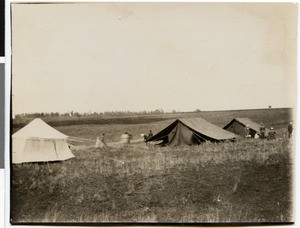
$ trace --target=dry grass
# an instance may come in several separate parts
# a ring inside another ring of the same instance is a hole
[[[279,130],[280,139],[271,141],[253,140],[240,140],[234,143],[205,144],[190,147],[158,148],[148,148],[143,143],[117,148],[89,149],[73,151],[76,157],[67,161],[50,163],[50,171],[46,164],[22,164],[13,166],[12,218],[14,222],[182,222],[186,223],[195,222],[291,222],[291,170],[291,144],[284,134],[284,130]],[[124,132],[125,126],[76,126],[81,128],[80,135],[91,131],[90,139],[104,130],[109,135],[115,132]],[[131,132],[137,135],[150,127],[150,125],[132,126]],[[71,133],[79,132],[74,127],[59,129]],[[151,125],[151,129],[159,128],[159,124]]]
[[[278,130],[279,139],[271,141],[263,140],[239,140],[234,143],[203,144],[199,146],[166,148],[146,147],[144,143],[130,145],[123,147],[109,147],[97,150],[90,148],[74,150],[75,158],[62,162],[49,163],[50,169],[47,164],[42,163],[13,165],[12,170],[12,219],[13,223],[24,222],[157,222],[203,223],[210,222],[290,222],[292,211],[291,185],[292,175],[291,142],[287,139],[285,129]],[[150,129],[155,133],[167,126],[170,120],[150,123],[144,122],[130,124],[104,124],[100,125],[92,124],[56,127],[59,131],[74,137],[87,138],[93,140],[105,132],[108,142],[115,142],[120,140],[120,135],[125,132],[133,133],[133,139],[139,139],[141,133],[147,133]],[[190,113],[191,116],[200,116],[221,126],[235,116],[246,117],[275,126],[280,126],[290,119],[289,110],[266,110]]]

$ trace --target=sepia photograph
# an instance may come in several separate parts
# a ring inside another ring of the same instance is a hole
[[[11,119],[10,170],[11,174],[10,199],[10,220],[11,224],[201,224],[294,224],[294,182],[297,76],[297,28],[298,6],[293,3],[251,3],[157,2],[23,3],[11,3]]]

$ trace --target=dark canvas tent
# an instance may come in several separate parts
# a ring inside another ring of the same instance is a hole
[[[201,118],[188,118],[184,119],[178,119],[169,125],[158,133],[147,140],[147,142],[152,142],[150,141],[158,142],[162,145],[168,145],[172,146],[179,145],[196,145],[206,141],[212,142],[216,142],[228,140],[233,140],[235,137],[235,135],[213,124],[212,124]]]
[[[252,137],[254,137],[257,133],[259,136],[261,125],[255,122],[248,118],[235,118],[229,122],[223,129],[224,129],[233,133],[241,136],[245,136],[245,128],[247,124],[249,127],[249,132]],[[269,130],[269,129],[266,128],[266,135],[268,134]]]

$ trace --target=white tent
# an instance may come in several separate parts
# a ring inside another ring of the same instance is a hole
[[[68,136],[63,134],[50,126],[41,119],[37,118],[21,129],[12,135],[12,163],[17,164],[17,163],[34,162],[60,161],[69,159],[74,157],[68,146],[67,141]]]

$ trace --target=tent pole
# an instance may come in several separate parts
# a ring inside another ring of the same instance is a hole
[[[77,137],[69,136],[68,138],[69,140],[78,141],[82,141],[95,142],[94,140],[81,138]]]
[[[197,141],[201,144],[202,142],[196,137],[195,137]],[[201,138],[200,135],[199,137]],[[196,135],[196,134],[195,133],[195,135]]]
[[[205,141],[209,141],[207,140],[196,133],[194,131],[193,134],[194,134]]]
[[[55,141],[53,141],[54,147],[55,152],[57,156],[57,159],[59,159],[59,157],[57,151],[56,145]]]

